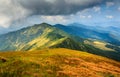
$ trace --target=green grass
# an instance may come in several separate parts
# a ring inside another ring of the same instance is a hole
[[[0,77],[120,77],[120,62],[119,62],[109,59],[99,56],[91,54],[85,52],[72,50],[59,48],[57,49],[46,49],[37,51],[19,52],[0,52]]]

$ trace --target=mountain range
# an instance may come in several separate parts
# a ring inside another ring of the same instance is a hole
[[[120,45],[119,37],[118,39],[116,35],[109,32],[109,33],[105,31],[101,31],[101,30],[102,29],[98,30],[99,26],[98,28],[94,27],[87,26],[85,25],[79,24],[73,23],[75,24],[71,24],[66,26],[59,24],[55,25],[56,27],[61,29],[65,31],[66,32],[70,33],[70,34],[85,38],[89,38],[96,39],[108,42],[112,44],[119,45]]]
[[[77,24],[72,24],[67,26],[59,24],[54,25],[46,24],[48,23],[44,23],[40,24],[36,24],[32,26],[28,27],[15,31],[0,35],[0,51],[31,51],[44,49],[49,48],[66,48],[75,50],[79,50],[94,54],[101,55],[99,56],[104,56],[115,60],[119,60],[120,53],[119,48],[120,50],[119,44],[120,41],[113,37],[109,34],[105,33],[101,33],[98,31],[96,31],[89,29],[85,27],[78,26]]]

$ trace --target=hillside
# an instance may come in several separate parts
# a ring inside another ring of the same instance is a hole
[[[102,57],[95,55],[84,52],[60,48],[58,49],[46,49],[37,51],[19,52],[0,52],[0,76],[3,77],[120,77],[120,62],[113,61],[113,60]]]
[[[81,38],[76,38],[80,40],[78,41],[80,42],[75,42],[77,41],[75,37],[72,36],[65,32],[60,29],[46,23],[41,23],[43,24],[38,24],[28,27],[15,31],[7,33],[7,34],[0,35],[1,39],[0,37],[0,51],[19,51],[23,50],[21,51],[28,50],[26,51],[30,50],[28,51],[38,50],[46,48],[50,48],[57,47],[67,48],[81,50],[85,49],[85,47],[81,47],[83,48],[79,47],[84,45],[80,43],[82,40]],[[61,43],[66,43],[65,45]],[[76,45],[76,47],[73,46]]]
[[[39,24],[24,28],[13,32],[9,32],[9,33],[1,35],[0,38],[1,36],[0,41],[0,50],[2,51],[21,50],[28,50],[32,49],[33,46],[36,46],[36,48],[39,47],[37,48],[45,47],[49,47],[53,45],[49,45],[47,44],[51,42],[51,43],[55,42],[54,43],[59,41],[60,40],[64,39],[65,38],[69,36],[64,32],[63,31],[56,28],[46,23],[41,23],[43,24]]]

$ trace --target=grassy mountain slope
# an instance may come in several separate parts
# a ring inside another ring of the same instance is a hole
[[[20,48],[26,44],[28,42],[34,39],[42,34],[46,26],[36,25],[29,27],[21,29],[21,30],[16,31],[5,34],[0,36],[1,37],[0,40],[0,50],[17,50],[18,46]],[[48,25],[47,27],[49,27]]]
[[[57,32],[55,32],[55,30],[50,29],[46,29],[42,35],[37,38],[36,38],[33,40],[29,42],[28,43],[27,45],[22,48],[22,50],[36,50],[46,48],[48,48],[59,43],[61,43],[65,38],[66,40],[67,35],[66,37],[63,33],[62,35]]]
[[[0,76],[3,77],[120,77],[120,62],[113,61],[113,60],[102,57],[95,55],[84,52],[72,50],[67,49],[63,49],[59,48],[60,49],[48,49],[36,51],[20,52],[0,52]]]
[[[64,38],[62,37],[67,37],[68,35],[64,32],[48,24],[45,23],[41,24],[40,24],[25,28],[24,28],[20,30],[8,33],[0,36],[1,37],[0,40],[0,50],[3,51],[17,50],[21,50],[28,46],[30,44],[31,47],[31,44],[35,44],[35,40],[37,43],[38,41],[40,45],[41,41],[42,43],[46,44],[47,40],[48,41],[54,40],[52,41],[59,39]]]

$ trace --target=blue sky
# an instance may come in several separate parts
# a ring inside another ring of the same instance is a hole
[[[91,26],[120,26],[120,1],[118,0],[8,0],[1,0],[0,3],[0,19],[1,17],[0,26],[0,33],[3,33],[11,30],[15,30],[23,27],[30,26],[34,24],[38,24],[44,22],[51,24],[64,24],[79,23]]]

